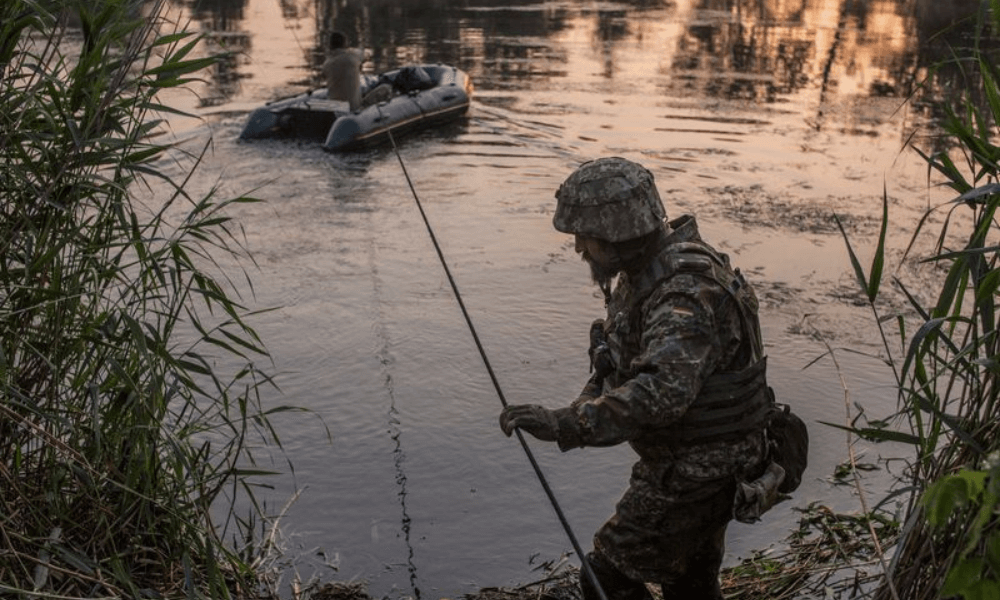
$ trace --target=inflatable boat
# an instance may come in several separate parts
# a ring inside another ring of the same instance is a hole
[[[290,137],[323,140],[323,149],[336,152],[356,150],[377,146],[388,141],[390,129],[394,140],[411,131],[426,129],[458,118],[468,111],[473,85],[466,73],[452,66],[437,64],[425,64],[404,67],[378,75],[363,75],[361,95],[383,83],[392,84],[393,94],[392,99],[351,112],[346,101],[329,100],[325,88],[269,103],[251,113],[240,137],[246,139]]]

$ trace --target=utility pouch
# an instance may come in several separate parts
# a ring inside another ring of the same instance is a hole
[[[768,445],[769,464],[763,475],[751,482],[738,482],[734,504],[734,519],[744,523],[755,523],[768,510],[798,488],[807,465],[808,453],[808,431],[804,422],[792,412],[790,405],[775,403],[773,389],[767,386],[767,395],[770,402],[765,418],[765,433]]]
[[[809,439],[806,424],[792,412],[789,405],[773,403],[766,418],[766,430],[771,460],[781,466],[785,474],[784,479],[777,490],[787,495],[797,489],[807,466]],[[773,399],[774,393],[769,386],[768,393]]]
[[[757,522],[763,514],[785,497],[778,491],[785,479],[785,471],[779,464],[772,462],[768,466],[764,474],[753,482],[738,482],[734,504],[734,518],[739,522],[751,524]]]

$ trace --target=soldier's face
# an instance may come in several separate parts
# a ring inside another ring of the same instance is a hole
[[[593,280],[600,285],[607,285],[621,269],[620,257],[611,244],[603,240],[577,234],[575,238],[575,250],[590,267]]]

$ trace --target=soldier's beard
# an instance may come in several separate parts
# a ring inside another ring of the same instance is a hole
[[[582,258],[588,265],[590,269],[593,282],[599,286],[603,290],[609,289],[615,276],[620,272],[620,268],[616,265],[609,265],[597,263],[587,252],[583,252]]]

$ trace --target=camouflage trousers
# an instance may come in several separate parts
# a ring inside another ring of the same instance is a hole
[[[736,482],[732,478],[703,481],[675,477],[663,472],[664,466],[640,462],[633,471],[632,483],[617,505],[615,514],[594,536],[594,551],[587,557],[609,600],[645,600],[648,596],[643,583],[659,584],[665,600],[721,600],[719,573],[724,554],[726,527],[732,516]],[[586,600],[598,600],[598,596],[584,576],[581,586]]]

